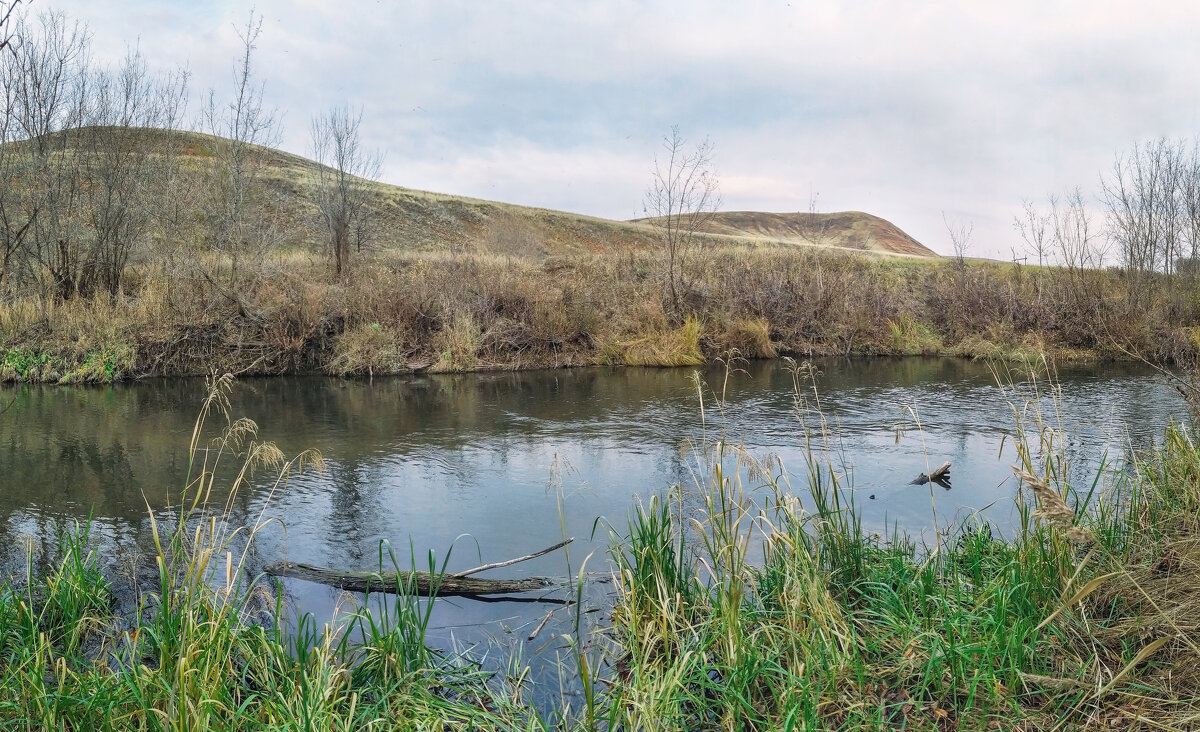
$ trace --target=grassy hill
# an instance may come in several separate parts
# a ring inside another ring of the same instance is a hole
[[[644,250],[657,245],[650,220],[618,221],[572,213],[416,190],[379,182],[363,182],[370,190],[370,206],[376,222],[376,244],[382,248],[412,251],[467,251],[516,255],[559,255]],[[826,214],[738,212],[720,212],[710,222],[699,240],[714,245],[830,246],[880,253],[933,257],[938,256],[891,223],[866,213],[852,212]],[[318,164],[301,156],[269,148],[254,148],[272,213],[293,224],[296,243],[317,238],[315,198]],[[172,133],[185,171],[205,171],[222,139],[199,133]],[[152,145],[165,145],[168,133],[158,130],[142,130]]]
[[[738,237],[765,239],[782,243],[827,246],[883,253],[933,257],[939,256],[889,221],[866,213],[854,211],[833,213],[803,213],[719,212],[710,219],[705,230],[714,234]]]

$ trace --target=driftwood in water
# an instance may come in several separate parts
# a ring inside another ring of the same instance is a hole
[[[554,584],[551,579],[540,577],[517,579],[483,579],[468,577],[481,572],[507,566],[545,555],[572,542],[572,537],[534,553],[513,559],[484,565],[453,574],[433,575],[427,572],[413,571],[386,572],[337,570],[300,563],[278,562],[267,565],[263,571],[269,575],[295,578],[338,587],[344,590],[363,592],[411,593],[428,596],[433,592],[442,596],[479,596],[518,593],[541,589]]]
[[[264,572],[268,575],[301,579],[328,585],[355,592],[413,592],[427,597],[434,589],[439,596],[469,596],[517,593],[545,588],[553,583],[549,578],[535,577],[519,579],[489,579],[454,577],[449,575],[431,576],[429,572],[409,571],[393,572],[353,571],[324,568],[302,563],[286,562],[278,562],[266,565]]]
[[[929,476],[924,473],[920,473],[917,478],[911,481],[909,485],[924,485],[932,481],[939,484],[949,483],[951,463],[946,462],[939,467],[933,470]]]

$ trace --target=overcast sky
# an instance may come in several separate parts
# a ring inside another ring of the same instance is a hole
[[[690,140],[712,139],[725,210],[807,211],[812,192],[821,211],[860,210],[885,217],[939,253],[951,252],[942,216],[974,224],[973,253],[1007,259],[1020,242],[1011,224],[1023,201],[1077,185],[1093,196],[1115,153],[1157,136],[1190,138],[1200,132],[1200,2],[909,1],[779,2],[680,1],[522,2],[257,0],[265,21],[254,61],[269,104],[278,108],[283,124],[282,148],[306,154],[311,116],[337,103],[362,106],[364,142],[386,154],[383,180],[397,185],[622,219],[640,216],[654,153],[673,124]],[[90,25],[97,59],[115,60],[136,43],[154,66],[188,65],[192,74],[192,112],[209,88],[228,98],[239,44],[234,25],[245,25],[252,2],[194,0],[35,0],[32,9],[55,8]]]

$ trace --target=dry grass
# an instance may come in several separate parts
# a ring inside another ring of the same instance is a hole
[[[779,355],[776,344],[772,342],[770,325],[765,318],[728,318],[715,324],[707,336],[709,342],[703,350],[708,353],[721,354],[725,357],[737,357],[755,359],[775,358]]]
[[[938,261],[875,258],[815,250],[736,247],[698,251],[689,259],[681,312],[672,312],[663,284],[661,259],[653,253],[559,256],[541,260],[492,254],[363,253],[350,280],[333,284],[323,257],[303,251],[273,254],[256,274],[231,289],[219,259],[208,255],[179,264],[139,264],[123,297],[41,304],[36,298],[0,302],[0,350],[25,354],[0,375],[9,379],[57,380],[80,369],[97,354],[119,354],[122,375],[203,374],[215,370],[247,374],[318,372],[357,375],[396,373],[429,366],[452,371],[602,364],[692,365],[730,356],[951,354],[975,358],[1031,360],[1044,353],[1060,358],[1129,358],[1131,353],[1161,362],[1198,352],[1191,329],[1200,326],[1200,305],[1163,286],[1153,289],[1147,306],[1131,307],[1120,272],[1043,271],[1036,280],[1016,266],[985,262],[958,267]],[[19,368],[28,357],[56,359],[54,369]]]
[[[617,343],[615,357],[620,364],[631,366],[673,367],[702,365],[706,360],[700,350],[701,325],[698,320],[689,318],[685,323],[676,329],[653,332],[634,339]]]
[[[441,372],[458,372],[474,370],[478,363],[478,353],[480,348],[482,335],[479,328],[469,313],[458,311],[448,325],[434,337],[434,348],[439,354],[439,359],[430,370]]]
[[[335,355],[327,367],[330,373],[345,376],[368,376],[400,373],[402,369],[403,335],[391,327],[386,327],[377,322],[359,324],[341,334],[335,341]]]

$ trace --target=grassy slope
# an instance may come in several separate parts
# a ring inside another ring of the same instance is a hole
[[[383,183],[369,182],[373,215],[379,224],[377,242],[383,248],[413,251],[469,251],[519,255],[553,255],[618,252],[655,247],[655,233],[645,220],[617,221],[571,213],[410,189]],[[902,254],[933,257],[937,256],[892,224],[866,213],[815,214],[824,226],[823,244],[889,254]],[[752,212],[721,213],[700,237],[702,244],[812,245],[801,233],[807,213],[779,214]],[[293,221],[315,218],[313,192],[318,164],[300,156],[273,149],[257,148],[268,184],[283,205],[282,216]],[[198,170],[206,164],[221,139],[199,133],[177,133],[186,157],[185,169]],[[160,141],[166,139],[162,131],[148,130],[139,133]]]
[[[938,257],[935,253],[886,220],[863,212],[813,213],[771,213],[747,211],[717,212],[701,228],[707,236],[791,245],[823,246],[883,254],[925,257]]]

